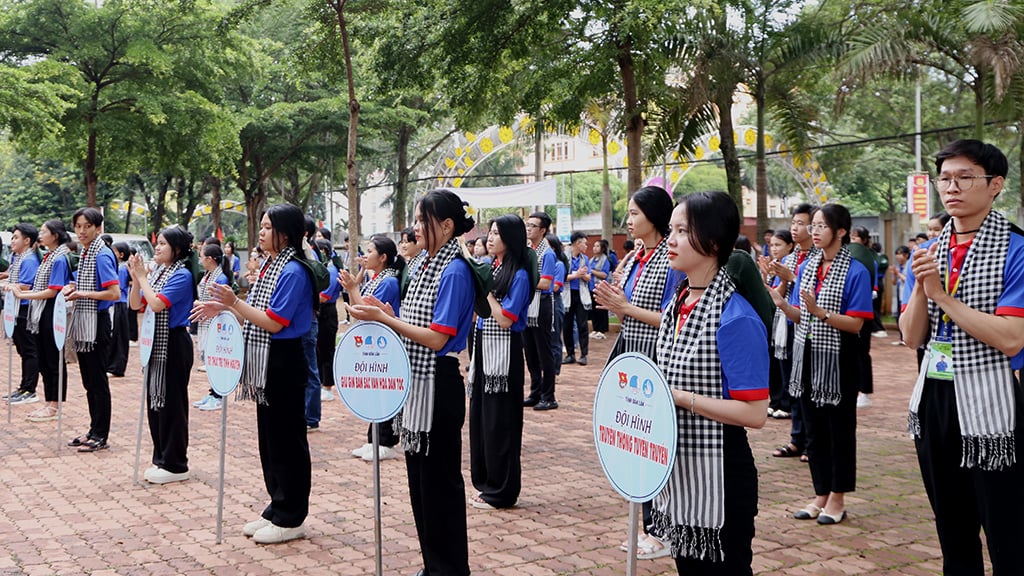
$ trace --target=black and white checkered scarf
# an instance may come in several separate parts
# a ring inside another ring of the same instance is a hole
[[[792,361],[792,371],[788,390],[795,399],[801,397],[803,392],[802,380],[805,357],[805,348],[809,337],[811,349],[811,400],[818,406],[839,404],[841,398],[840,387],[840,331],[811,315],[806,306],[800,305],[800,321],[795,328]],[[840,313],[844,288],[851,261],[849,250],[844,245],[836,255],[826,274],[816,298],[817,304],[825,310],[835,314]],[[817,272],[822,263],[824,251],[818,250],[808,256],[798,290],[814,293],[817,280]]]
[[[724,507],[723,424],[676,406],[678,425],[678,448],[675,463],[666,488],[653,500],[654,532],[662,534],[670,543],[673,556],[722,561],[723,555],[720,533],[724,522]],[[720,326],[723,307],[736,289],[725,268],[721,268],[682,326],[680,333],[676,334],[679,305],[685,297],[686,289],[678,291],[671,306],[663,315],[656,342],[657,362],[673,389],[691,391],[704,397],[723,399],[721,362],[718,350],[717,332]]]
[[[8,271],[8,275],[7,284],[15,285],[18,284],[18,277],[20,273],[20,268],[24,257],[28,252],[21,254],[12,254],[11,265]]]
[[[527,319],[527,327],[538,327],[541,299],[550,295],[542,294],[541,290],[535,288],[534,295],[528,308]],[[545,252],[551,250],[550,246],[546,238],[542,238],[540,242],[534,250],[537,256],[538,268],[538,276],[543,276],[543,257]],[[552,279],[552,289],[554,281]]]
[[[373,279],[363,285],[360,291],[361,296],[372,296],[378,287],[388,278],[398,276],[398,270],[389,267],[385,268],[375,275]]]
[[[416,453],[429,451],[429,433],[431,429],[435,396],[435,376],[437,352],[409,338],[402,336],[409,356],[411,372],[409,398],[394,422],[396,430],[400,430],[405,451]],[[429,328],[432,324],[442,271],[460,254],[459,240],[452,238],[442,246],[434,256],[426,260],[426,267],[415,275],[401,304],[400,317],[405,321],[415,326]]]
[[[43,258],[37,271],[32,286],[32,291],[35,292],[46,290],[50,283],[50,278],[53,266],[56,259],[65,257],[69,252],[68,246],[62,244],[53,250],[46,253]],[[27,327],[30,333],[35,334],[39,333],[39,325],[43,311],[47,302],[46,300],[30,300],[30,306]]]
[[[972,337],[953,322],[951,328],[954,364],[954,384],[962,444],[962,467],[986,470],[1002,470],[1015,464],[1015,440],[1014,379],[1010,358],[998,350]],[[994,314],[1004,287],[1004,272],[1012,227],[1005,217],[993,210],[987,216],[969,249],[960,273],[960,283],[955,297],[971,308],[987,314]],[[916,437],[921,431],[918,409],[925,383],[928,362],[922,362],[921,370],[910,399],[909,430]],[[938,238],[936,258],[939,266],[939,278],[946,278],[949,258],[949,246],[953,222],[949,221]],[[931,338],[935,339],[941,327],[940,317],[945,313],[930,299],[928,305]]]
[[[481,345],[474,348],[474,354],[470,364],[469,383],[473,382],[476,375],[476,354],[482,354],[483,392],[487,394],[503,393],[508,391],[508,378],[510,362],[511,334],[510,328],[501,328],[493,317],[492,317],[483,319],[481,333]],[[493,275],[496,279],[504,272],[508,271],[500,264],[494,270]],[[507,295],[500,295],[492,291],[501,304]],[[510,273],[515,274],[515,270]],[[471,389],[471,385],[466,388]]]
[[[772,335],[773,353],[774,357],[781,360],[787,359],[789,354],[788,345],[788,335],[789,325],[784,313],[777,308],[774,315]],[[782,264],[796,276],[798,266],[799,250],[795,250],[782,259]],[[795,281],[790,283],[786,283],[783,299],[788,301],[794,287]],[[811,248],[809,254],[813,254],[816,248]]]
[[[236,399],[241,400],[253,400],[262,405],[267,405],[265,389],[270,346],[272,333],[246,320],[242,329],[245,348],[244,362]],[[296,257],[295,249],[289,246],[280,251],[276,256],[264,263],[264,268],[252,288],[247,303],[263,313],[268,307],[279,276],[287,263]]]
[[[656,246],[653,254],[645,264],[639,275],[631,294],[630,303],[646,310],[661,311],[663,297],[669,270],[666,239],[663,238]],[[655,360],[655,343],[658,333],[658,327],[650,325],[630,316],[621,319],[621,330],[612,352],[612,356],[627,352],[636,352],[641,353]],[[633,268],[639,264],[635,253],[624,266],[623,282],[627,281]]]
[[[151,355],[148,363],[144,370],[144,380],[147,385],[151,410],[158,411],[164,407],[166,396],[166,367],[169,333],[169,323],[170,307],[155,314],[155,328]],[[170,265],[160,266],[150,274],[149,281],[154,293],[160,294],[167,282],[176,271],[184,267],[187,261],[183,259],[177,261]]]
[[[95,345],[97,333],[97,305],[98,301],[91,298],[80,298],[75,301],[68,331],[68,337],[75,342],[76,352],[91,352]],[[97,238],[89,246],[81,256],[78,267],[76,284],[79,288],[87,290],[97,290],[96,277],[96,260],[99,253],[106,247],[105,243]]]

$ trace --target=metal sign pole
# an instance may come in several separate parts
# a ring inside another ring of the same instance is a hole
[[[372,422],[373,467],[374,501],[374,530],[376,561],[376,576],[382,576],[382,545],[381,522],[382,517],[381,504],[380,465],[379,440],[379,422]]]
[[[221,427],[220,450],[219,477],[218,488],[217,511],[216,544],[221,544],[222,540],[223,524],[223,510],[224,490],[225,468],[226,438],[226,431],[228,404],[226,396],[222,401]]]
[[[147,388],[145,375],[145,371],[141,388],[139,414],[136,443],[135,448],[135,454],[133,478],[133,483],[139,483],[139,472],[141,453],[141,446],[143,427],[143,422],[145,415]]]
[[[637,572],[637,559],[638,513],[641,505],[634,502],[629,502],[629,528],[627,534],[628,541],[627,550],[628,554],[626,576],[635,576]]]
[[[58,363],[58,387],[57,391],[58,401],[58,406],[57,447],[59,452],[63,445],[62,438],[62,413],[66,374],[65,373],[65,351],[61,346]]]
[[[7,402],[8,412],[7,416],[8,424],[11,424],[12,420],[12,404],[11,402],[13,393],[12,386],[12,373],[13,353],[12,349],[13,345],[11,340],[8,338],[8,347],[9,351],[8,360],[8,389]]]

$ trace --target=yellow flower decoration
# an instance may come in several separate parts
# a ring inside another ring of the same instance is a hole
[[[465,139],[466,137],[467,142],[471,143],[475,141],[477,137],[476,133],[466,131],[465,135]]]
[[[734,131],[732,135],[733,144],[736,145],[738,145],[739,137],[739,135]]]
[[[609,154],[613,156],[617,154],[621,148],[619,144],[616,140],[611,140],[608,144],[607,149]]]
[[[679,165],[679,169],[684,172],[689,168],[688,160],[684,158],[680,161]]]
[[[465,150],[461,147],[457,147],[455,150],[455,152],[456,156],[460,156],[460,157],[464,154]]]
[[[502,144],[507,144],[513,140],[514,134],[512,128],[507,126],[503,126],[499,128],[498,134],[499,140]]]
[[[462,175],[464,175],[465,171],[463,168],[458,168],[456,172],[461,176]]]
[[[469,167],[473,166],[474,162],[474,160],[470,157],[468,156],[464,158],[464,162],[467,167]]]
[[[479,146],[481,151],[485,154],[489,154],[494,148],[494,144],[492,139],[488,137],[485,137],[480,140]]]
[[[764,141],[766,150],[771,150],[774,144],[773,137],[769,134],[765,134],[764,137]]]
[[[462,178],[455,178],[452,182],[453,187],[457,188],[461,187],[463,180]]]
[[[757,138],[757,134],[755,130],[748,128],[744,134],[744,141],[747,146],[754,146]]]
[[[600,144],[601,140],[601,133],[594,129],[591,129],[588,135],[588,139],[589,143],[596,146],[596,145]]]
[[[708,148],[713,152],[719,151],[721,142],[719,136],[715,135],[710,138],[708,142]]]
[[[672,151],[670,157],[672,161],[679,161],[680,157],[680,154],[676,151]]]
[[[444,162],[445,162],[446,167],[449,169],[453,169],[456,165],[456,161],[450,157],[446,157]]]
[[[699,160],[703,159],[705,155],[705,151],[703,147],[701,146],[700,146],[695,149],[694,154],[693,153],[695,159]]]
[[[789,151],[789,147],[784,143],[783,143],[779,145],[779,149],[778,149],[781,154],[781,156],[785,157],[788,156]]]

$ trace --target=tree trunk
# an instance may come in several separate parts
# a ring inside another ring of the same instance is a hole
[[[136,191],[136,187],[130,187],[125,219],[124,231],[125,235],[130,233],[131,219]],[[144,191],[144,182],[138,174],[135,174],[136,183],[140,191]]]
[[[414,127],[407,125],[403,125],[398,128],[397,165],[396,174],[397,176],[392,198],[392,227],[394,231],[399,232],[405,228],[408,200],[409,171],[408,160],[408,150],[412,135],[414,131]]]
[[[210,189],[211,220],[212,224],[212,236],[220,238],[223,234],[218,235],[218,232],[221,231],[221,211],[220,207],[221,197],[221,181],[219,177],[212,176],[208,176],[207,179]]]
[[[721,86],[715,92],[715,103],[718,110],[720,124],[719,128],[720,146],[727,178],[727,191],[739,208],[742,224],[743,212],[743,206],[741,176],[741,168],[734,139],[734,131],[731,111],[733,96],[732,87]]]
[[[543,142],[543,121],[538,114],[535,118],[534,127],[534,150],[535,172],[535,182],[541,182],[544,175],[543,167],[544,165]],[[534,206],[533,211],[538,212],[544,210],[544,206]]]
[[[601,204],[601,215],[602,237],[611,243],[613,238],[613,214],[608,165],[607,136],[607,125],[601,133],[602,153],[603,164]]]
[[[625,124],[627,151],[627,192],[630,197],[639,189],[642,183],[642,157],[641,140],[644,127],[644,122],[639,110],[636,81],[632,52],[632,41],[628,38],[618,44],[619,53],[617,58],[623,91],[623,102],[626,121]]]
[[[975,117],[974,138],[978,140],[983,140],[984,136],[985,100],[984,88],[985,84],[985,69],[980,64],[977,68],[977,78],[973,86],[975,101]]]
[[[89,122],[87,148],[85,163],[85,180],[87,195],[86,205],[90,207],[97,207],[97,184],[96,167],[97,145],[97,134],[90,118]]]
[[[765,109],[766,101],[764,71],[758,70],[755,81],[755,100],[757,120],[756,151],[756,172],[755,176],[756,198],[756,222],[758,238],[762,238],[768,227],[767,200],[768,196],[768,184],[765,154]]]
[[[149,234],[151,238],[155,238],[155,236],[162,228],[164,216],[167,192],[171,186],[173,179],[171,176],[165,176],[158,186],[157,197],[155,202],[151,204],[152,215],[150,224],[151,228]]]
[[[346,80],[348,91],[350,116],[348,130],[348,147],[346,159],[348,205],[349,209],[349,263],[354,273],[358,267],[358,248],[361,242],[360,209],[360,200],[358,190],[358,176],[356,160],[357,130],[360,105],[355,95],[351,55],[344,9],[347,0],[337,0],[331,4],[336,13],[342,38],[343,55],[345,62]]]

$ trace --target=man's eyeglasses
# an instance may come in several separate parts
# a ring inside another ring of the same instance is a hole
[[[830,229],[828,225],[823,223],[819,223],[817,224],[811,224],[807,225],[807,228],[812,231],[824,231]]]
[[[526,225],[526,227],[531,229],[540,227],[540,225],[531,222],[527,222]]]
[[[931,180],[938,191],[943,192],[948,190],[953,183],[956,183],[958,189],[962,191],[969,191],[974,185],[975,180],[982,179],[990,179],[994,177],[993,175],[962,175],[958,176],[942,176]]]

